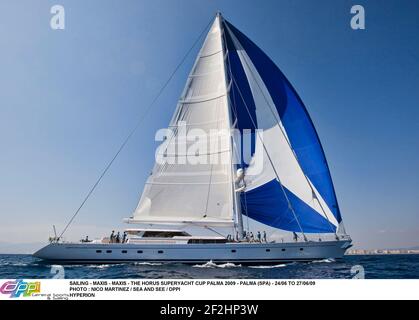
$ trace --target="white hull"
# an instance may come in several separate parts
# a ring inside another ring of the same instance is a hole
[[[35,257],[45,260],[64,264],[75,263],[114,263],[137,262],[161,262],[200,263],[209,261],[227,263],[227,262],[249,264],[255,263],[260,264],[266,264],[282,262],[309,261],[331,258],[339,259],[343,257],[346,251],[351,245],[350,239],[340,241],[307,242],[285,243],[237,243],[215,244],[90,244],[54,243],[46,246],[35,253]]]

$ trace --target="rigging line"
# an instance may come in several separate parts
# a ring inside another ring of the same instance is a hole
[[[229,57],[227,53],[228,51],[227,45],[225,37],[225,32],[223,24],[223,20],[222,16],[217,14],[219,18],[220,39],[223,53],[222,59],[224,79],[226,86],[226,98],[228,117],[229,115],[230,145],[231,150],[230,153],[230,173],[232,184],[231,183],[232,191],[231,195],[233,203],[233,212],[235,221],[234,226],[234,232],[238,232],[242,233],[243,225],[242,221],[241,212],[239,213],[238,205],[242,206],[236,197],[241,196],[236,194],[236,186],[235,179],[234,175],[237,167],[234,162],[235,151],[234,150],[234,140],[231,134],[231,127],[233,123],[232,114],[233,112],[230,107],[231,103],[230,98],[231,81],[228,77],[228,73],[225,56]],[[242,237],[242,235],[239,236]]]
[[[235,142],[234,144],[234,153],[237,161],[240,160],[240,163],[244,163],[244,154],[242,154],[243,144],[243,139],[242,135],[240,135],[240,139],[241,139],[239,146],[240,146],[240,150],[237,149],[239,149],[236,144]],[[245,193],[243,190],[244,203],[246,219],[247,230],[250,230],[249,223],[249,217],[247,211],[246,191]],[[239,202],[242,207],[243,202],[241,196],[241,192],[239,195]],[[234,103],[233,101],[232,109],[234,113],[236,110],[236,107],[235,102]],[[234,102],[235,101],[234,97],[234,87],[233,85],[231,89],[233,92],[233,100]],[[237,113],[235,113],[236,121],[238,120],[238,116]],[[229,70],[231,74],[231,66],[229,66]],[[243,179],[244,184],[245,186],[244,177]],[[229,97],[230,102],[231,104],[231,100]],[[242,168],[244,171],[245,173],[245,169]],[[243,217],[243,212],[242,215]]]
[[[192,221],[187,221],[189,222],[184,222],[185,224],[186,225],[182,228],[187,228],[187,225],[198,226],[198,227],[202,227],[202,226],[200,223]],[[225,235],[206,225],[203,226],[206,229],[207,229],[225,238]],[[198,219],[197,220],[198,222]]]
[[[184,230],[189,227],[189,224],[196,225],[193,223],[189,223],[187,224],[186,224],[180,227],[180,230],[186,231]],[[220,235],[224,237],[225,236],[221,234],[211,229],[209,230],[219,234]],[[205,226],[203,227],[209,229],[209,227]]]
[[[207,215],[208,211],[209,201],[211,189],[211,185],[213,176],[213,169],[214,165],[212,162],[210,168],[210,175],[209,179],[207,196],[206,203],[205,211],[205,215]],[[218,118],[220,114],[220,105],[221,104],[217,103],[216,113],[217,117]],[[217,122],[217,131],[220,132],[220,124],[221,123]],[[211,155],[209,155],[209,159],[206,160],[209,160],[211,163]],[[211,140],[210,142],[210,149],[211,147]],[[217,154],[217,160],[219,158]],[[218,143],[217,144],[218,146]]]
[[[58,240],[62,237],[69,227],[92,194],[98,185],[114,162],[126,145],[130,139],[141,125],[143,121],[151,110],[154,105],[160,97],[177,72],[186,60],[189,55],[198,43],[207,30],[210,26],[214,18],[211,18],[210,22],[207,24],[198,37],[179,63],[175,68],[152,101],[148,106],[126,138],[121,145],[116,153],[112,159],[105,168],[80,205],[63,230],[58,238]]]
[[[205,226],[203,227],[223,237],[224,239],[225,237],[225,235],[208,226]]]
[[[261,142],[269,161],[276,176],[280,185],[284,195],[288,203],[289,208],[292,212],[300,230],[303,235],[305,240],[307,241],[306,235],[305,234],[302,228],[298,218],[292,205],[286,193],[283,185],[282,184],[278,174],[271,158],[264,143],[262,138],[260,136],[259,132],[256,130],[258,137]],[[241,98],[244,104],[254,127],[256,128],[256,125],[248,107],[243,97],[240,89],[233,75],[231,75],[233,81],[237,88]]]
[[[265,94],[260,86],[259,82],[250,65],[247,60],[247,56],[243,56],[245,62],[248,68],[262,95],[280,129],[281,133],[282,133],[298,164],[300,168],[304,175],[306,181],[312,192],[312,194],[317,201],[327,220],[330,228],[333,233],[338,232],[334,230],[333,225],[328,216],[323,206],[318,198],[316,193],[307,176],[302,168],[302,167],[296,153],[283,129],[282,125],[277,118],[276,114],[273,109]]]
[[[232,93],[232,95],[229,95],[230,105],[232,101],[232,111],[234,115],[236,124],[238,121],[238,112],[236,106],[235,96],[234,91],[234,86],[231,87]],[[238,150],[238,149],[235,143],[234,142],[236,159],[239,160],[240,158],[240,163],[244,163],[243,156],[244,156],[242,152],[243,146],[243,138],[244,137],[240,136],[241,141],[240,142],[240,150]],[[247,229],[249,232],[250,228],[249,223],[249,218],[247,210],[247,201],[246,194],[244,191],[244,196],[246,220]],[[229,52],[227,47],[227,53],[226,55],[228,67],[230,78],[232,77],[232,74],[230,58]],[[226,48],[227,46],[226,33],[225,29],[222,30],[224,30],[223,34],[223,38],[225,46]],[[241,195],[239,195],[239,202],[241,206],[242,204]]]
[[[232,95],[233,97],[233,103],[231,98],[229,97],[230,104],[232,104],[232,108],[231,108],[234,114],[236,121],[238,120],[238,116],[235,102],[234,93],[234,86],[232,86],[231,89],[233,93]],[[242,157],[240,150],[238,150],[236,143],[233,143],[234,154],[236,158],[236,160],[243,160]],[[246,209],[245,211],[246,219],[247,230],[250,230],[249,223],[249,217],[247,213],[247,207],[246,194],[244,191],[244,200],[245,204],[244,205]],[[230,74],[232,74],[231,68],[230,61],[229,57],[227,57],[228,62],[228,66]],[[241,195],[239,195],[239,200],[241,206],[242,204]],[[242,149],[243,141],[241,141],[240,144],[240,149]],[[241,135],[239,139],[242,139]]]
[[[229,105],[232,106],[231,110],[235,119],[234,120],[234,124],[237,120],[238,122],[238,117],[235,100],[234,89],[234,85],[233,87],[232,85],[231,90],[233,90],[233,94],[232,95],[228,94],[228,100],[230,101]],[[230,74],[231,75],[232,74],[231,67],[230,57],[228,51],[226,36],[225,30],[223,27],[222,39],[223,43],[223,47],[226,49],[227,53],[226,58],[227,56],[227,62],[228,70],[227,70]],[[238,149],[237,151],[237,147],[235,148],[234,147],[235,144],[233,144],[233,149],[235,149],[235,151],[233,150],[238,160],[240,155]],[[231,101],[231,100],[231,95],[233,99],[233,101]],[[221,23],[223,26],[223,21]],[[226,67],[225,63],[224,64]]]
[[[247,197],[246,192],[243,192],[244,196],[244,205],[246,209],[245,212],[246,216],[247,230],[250,230],[249,223],[248,209],[247,202]]]
[[[213,164],[211,164],[210,175],[208,185],[207,197],[206,201],[205,212],[205,216],[207,216],[208,212],[209,201],[211,190],[211,186],[213,174]]]

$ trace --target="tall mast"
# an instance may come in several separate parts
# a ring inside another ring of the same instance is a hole
[[[236,172],[236,166],[233,160],[234,144],[233,137],[234,136],[230,135],[230,141],[231,171],[232,193],[233,202],[233,206],[235,221],[235,228],[238,233],[238,237],[240,240],[243,236],[244,231],[242,215],[241,210],[240,195],[236,191],[236,184],[235,180]],[[220,32],[221,38],[221,42],[223,54],[223,66],[225,78],[226,90],[228,91],[230,87],[228,83],[227,71],[227,67],[225,62],[226,52],[225,38],[223,24],[223,19],[220,11],[217,11],[216,18],[218,21]],[[227,91],[226,100],[226,104],[228,109],[228,113],[230,128],[231,130],[233,123],[233,116],[232,116],[229,96]]]

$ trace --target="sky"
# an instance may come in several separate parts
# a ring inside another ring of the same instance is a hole
[[[70,0],[2,0],[0,7],[0,252],[25,252],[33,250],[52,235],[52,224],[61,230],[137,121],[187,51],[218,10],[266,52],[285,74],[304,101],[318,132],[328,160],[345,225],[357,248],[394,248],[419,246],[419,40],[419,2],[412,0],[354,1],[228,0]],[[156,130],[167,127],[199,47],[196,46],[76,219],[66,237],[77,239],[86,235],[103,236],[113,229],[123,229],[122,219],[131,216],[153,164],[156,144],[154,137]],[[350,27],[351,7],[357,4],[363,5],[366,13],[366,30],[354,30]],[[60,3],[65,9],[65,30],[52,30],[50,7]]]

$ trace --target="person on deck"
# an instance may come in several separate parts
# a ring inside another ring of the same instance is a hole
[[[263,240],[266,244],[267,242],[267,236],[266,231],[263,231]]]
[[[261,240],[261,232],[259,231],[258,230],[257,235],[258,240],[261,244],[262,241]]]
[[[120,243],[120,238],[121,240],[120,235],[120,233],[119,230],[116,236],[116,240],[115,238],[116,242],[115,240],[116,243]]]
[[[250,232],[250,242],[254,242],[254,237],[253,232]]]
[[[299,238],[296,232],[293,232],[294,241],[297,242]]]
[[[110,236],[110,243],[113,243],[114,241],[115,235],[114,234],[114,230],[113,230]]]
[[[122,242],[125,243],[126,243],[127,239],[127,233],[125,230],[123,234],[123,238]]]

